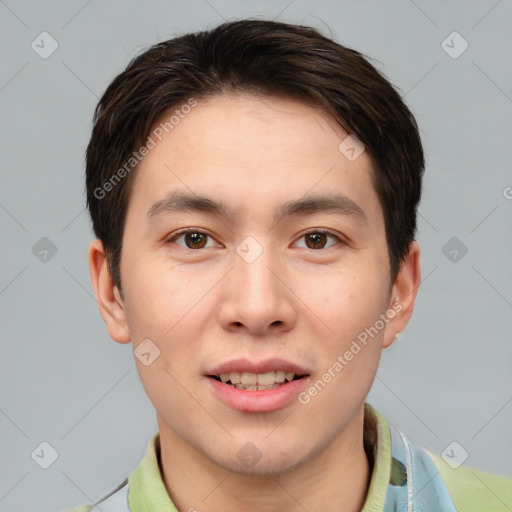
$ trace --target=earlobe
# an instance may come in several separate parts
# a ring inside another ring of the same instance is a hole
[[[396,338],[396,335],[403,331],[412,316],[417,292],[421,282],[420,253],[420,249],[417,242],[413,241],[410,245],[408,253],[402,265],[392,290],[390,308],[388,311],[393,311],[394,315],[387,326],[383,342],[383,348],[390,346]]]
[[[106,324],[109,335],[114,341],[121,343],[130,343],[131,337],[126,319],[126,314],[124,304],[119,292],[112,279],[108,268],[108,264],[102,242],[97,238],[89,245],[88,255],[90,274],[92,284],[101,315]]]

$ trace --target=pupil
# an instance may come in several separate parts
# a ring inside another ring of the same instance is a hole
[[[325,234],[321,233],[312,233],[308,235],[310,239],[312,239],[317,240],[312,243],[315,245],[315,246],[321,242],[318,241],[318,237],[325,237]]]
[[[203,238],[203,234],[199,233],[187,233],[186,237],[187,236],[192,240],[192,244],[195,246],[196,244],[200,244],[200,240],[202,236]]]

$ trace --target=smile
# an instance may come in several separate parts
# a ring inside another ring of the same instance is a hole
[[[222,373],[218,376],[214,375],[209,375],[209,377],[225,384],[231,385],[238,389],[257,391],[272,389],[278,388],[286,383],[303,378],[306,375],[297,375],[292,372],[287,372],[282,370],[259,373],[260,374],[236,371],[228,373]]]

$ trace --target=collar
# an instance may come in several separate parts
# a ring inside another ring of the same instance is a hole
[[[383,510],[388,486],[390,481],[391,463],[390,431],[386,421],[370,404],[365,404],[364,432],[365,446],[369,459],[373,458],[373,466],[366,500],[362,512],[375,512]],[[160,455],[160,440],[158,431],[149,441],[143,460],[129,477],[129,494],[128,498],[130,507],[133,512],[141,512],[147,510],[151,510],[155,512],[178,512],[169,495],[162,479],[159,463]]]

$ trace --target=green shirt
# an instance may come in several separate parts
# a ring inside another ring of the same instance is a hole
[[[364,439],[365,447],[372,469],[370,484],[362,512],[512,512],[512,479],[463,466],[453,469],[456,464],[449,464],[440,456],[421,447],[406,437],[395,427],[391,425],[369,404],[365,404]],[[96,502],[97,507],[86,505],[74,508],[66,512],[145,512],[178,512],[169,495],[163,482],[159,467],[160,448],[159,433],[156,433],[148,443],[145,455],[138,467],[116,488]]]

